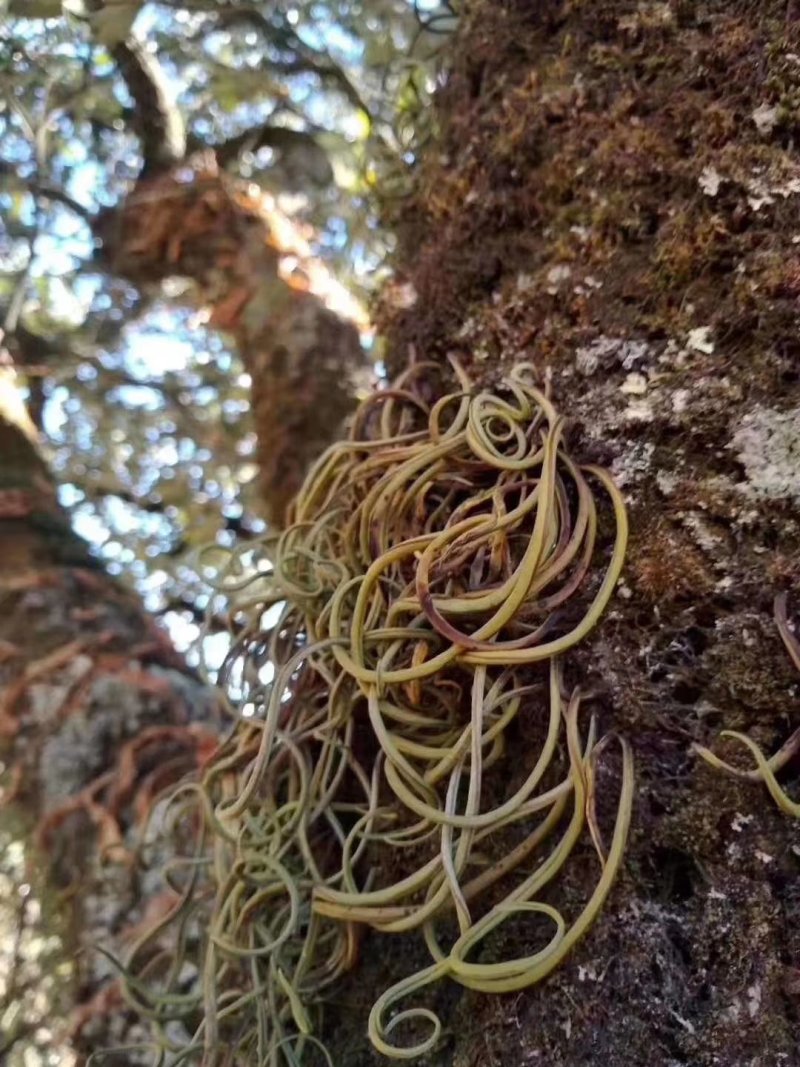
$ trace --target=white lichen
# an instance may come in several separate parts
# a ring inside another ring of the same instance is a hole
[[[734,434],[729,446],[743,465],[748,479],[747,489],[753,494],[766,499],[792,499],[800,504],[800,407],[783,411],[759,406],[745,416],[740,427]]]
[[[640,341],[628,340],[623,342],[621,348],[619,356],[623,369],[630,370],[639,363],[643,362],[649,351],[648,343]]]
[[[643,374],[636,372],[630,372],[620,387],[622,393],[631,396],[642,396],[646,394],[647,390],[647,380]]]
[[[752,1019],[757,1015],[761,1006],[762,998],[762,989],[759,982],[756,982],[747,989],[747,1005],[749,1017]]]
[[[642,399],[632,399],[625,410],[624,415],[627,422],[652,422],[654,415],[653,408],[649,401]]]
[[[711,330],[709,326],[703,326],[692,329],[689,333],[687,340],[687,345],[689,349],[705,354],[712,354],[714,351],[714,344],[711,338]]]
[[[708,196],[712,198],[717,196],[721,185],[724,180],[717,170],[711,165],[707,165],[703,169],[698,180],[698,183],[702,191]]]
[[[709,525],[703,516],[697,513],[690,513],[683,516],[683,524],[691,533],[697,545],[711,556],[716,557],[719,553],[719,549],[722,539]]]
[[[621,364],[626,371],[630,371],[645,360],[650,351],[649,343],[642,341],[602,336],[585,346],[578,348],[576,352],[576,366],[580,373],[588,376],[594,373],[598,368]]]
[[[656,483],[660,491],[663,495],[668,496],[675,492],[680,481],[680,476],[675,472],[661,469],[656,474]]]
[[[601,337],[593,341],[589,345],[578,348],[576,355],[576,366],[579,372],[587,376],[593,374],[599,366],[608,364],[617,352],[622,342],[618,338]]]
[[[769,176],[766,177],[760,174],[756,174],[744,183],[748,193],[747,201],[750,207],[754,212],[758,212],[762,207],[774,204],[777,198],[786,199],[800,193],[800,176],[795,176],[779,180],[769,181]]]
[[[570,267],[566,264],[558,264],[550,269],[547,274],[547,279],[548,285],[547,292],[552,295],[556,293],[561,284],[570,278],[572,272]]]
[[[763,103],[751,113],[751,117],[759,133],[765,137],[770,135],[778,122],[779,114],[778,107]]]

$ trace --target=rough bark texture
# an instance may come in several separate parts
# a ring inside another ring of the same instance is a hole
[[[511,997],[485,997],[450,987],[438,995],[449,1038],[430,1064],[458,1067],[617,1067],[772,1067],[800,1065],[800,823],[779,813],[762,786],[727,779],[691,755],[693,740],[719,748],[720,728],[742,729],[772,752],[798,724],[800,686],[772,621],[772,596],[786,589],[796,618],[800,608],[800,251],[800,173],[795,150],[800,82],[800,18],[787,0],[636,2],[630,0],[477,0],[469,5],[439,106],[444,133],[401,220],[401,267],[418,296],[413,309],[384,311],[397,367],[412,344],[419,358],[440,359],[453,350],[487,383],[522,358],[535,361],[571,422],[572,454],[611,466],[627,492],[633,532],[629,560],[614,608],[567,666],[575,678],[605,691],[604,727],[625,732],[637,751],[638,793],[626,871],[594,928],[558,972],[541,985]],[[368,938],[360,971],[337,999],[334,1063],[355,1067],[379,1063],[361,1035],[372,992],[409,972],[413,944]],[[520,923],[507,955],[524,956],[540,945]],[[797,760],[782,776],[790,793],[798,784]]]
[[[72,532],[26,422],[9,392],[0,389],[0,748],[4,762],[2,838],[24,840],[28,877],[38,894],[43,938],[61,937],[61,946],[48,970],[37,975],[29,961],[21,966],[39,999],[30,1016],[24,994],[11,983],[7,996],[19,1000],[21,1019],[16,1028],[0,1036],[0,1059],[13,1064],[15,1037],[27,1037],[47,1023],[52,1051],[59,1048],[63,1063],[82,1063],[81,1054],[138,1034],[121,1007],[112,967],[91,949],[95,941],[116,952],[125,950],[126,934],[153,904],[134,848],[154,794],[197,765],[214,746],[217,718],[214,700],[183,663],[135,598],[100,571],[84,544]]]
[[[305,237],[260,188],[225,175],[211,160],[202,156],[170,172],[153,178],[142,176],[122,206],[102,217],[96,229],[104,244],[104,256],[111,270],[146,288],[173,276],[191,279],[196,286],[192,301],[210,314],[209,324],[230,332],[252,384],[251,401],[263,498],[269,518],[280,526],[287,504],[299,486],[310,462],[339,435],[344,418],[354,407],[359,389],[369,381],[369,365],[359,339],[358,326],[366,325],[356,303],[313,256]]]

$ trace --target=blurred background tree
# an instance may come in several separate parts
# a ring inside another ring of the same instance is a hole
[[[23,383],[30,413],[43,433],[65,506],[108,570],[134,584],[150,610],[162,616],[183,648],[196,633],[197,614],[206,608],[201,578],[191,564],[193,549],[213,541],[223,546],[263,531],[266,514],[257,476],[258,448],[250,401],[253,373],[267,394],[264,424],[271,433],[278,388],[248,359],[255,335],[236,336],[248,296],[239,280],[220,279],[231,260],[218,255],[211,271],[210,228],[230,241],[236,220],[213,204],[217,217],[194,226],[195,247],[174,238],[190,206],[163,202],[178,183],[191,184],[187,167],[218,196],[220,180],[235,215],[258,214],[259,240],[288,219],[276,240],[280,269],[294,289],[325,289],[323,301],[359,331],[339,331],[343,355],[333,364],[328,406],[337,424],[353,393],[367,385],[375,362],[365,310],[392,238],[377,221],[381,203],[402,196],[431,120],[424,104],[435,84],[438,46],[455,21],[452,8],[435,0],[301,0],[295,3],[174,0],[168,3],[73,0],[7,0],[0,38],[0,211],[6,222],[0,250],[0,326]],[[250,302],[261,307],[258,325],[274,329],[274,292]],[[308,424],[286,417],[295,452]],[[238,270],[249,276],[270,266],[251,257]],[[279,463],[281,444],[274,438],[264,446]],[[347,395],[333,399],[346,368]],[[298,332],[291,322],[285,331],[290,349]],[[147,212],[156,202],[163,224]],[[319,369],[316,348],[306,358]],[[309,455],[326,442],[309,442]],[[130,219],[144,227],[130,234]],[[164,226],[160,244],[152,230]]]
[[[147,889],[125,861],[122,837],[136,828],[133,804],[167,774],[189,770],[214,735],[214,700],[191,669],[201,655],[212,671],[230,643],[195,551],[204,544],[224,548],[261,534],[357,396],[382,370],[366,312],[393,238],[379,218],[406,195],[419,149],[431,132],[426,102],[436,84],[438,47],[456,20],[450,5],[436,0],[277,1],[0,0],[0,534],[0,732],[3,736],[0,888],[0,1061],[14,1065],[79,1064],[81,1039],[94,1049],[122,1036],[108,965],[81,950],[135,925]],[[205,613],[211,614],[210,636],[196,644]],[[106,865],[109,846],[124,862]]]

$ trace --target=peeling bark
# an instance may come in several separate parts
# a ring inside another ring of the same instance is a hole
[[[283,525],[285,510],[313,459],[339,435],[343,420],[355,406],[358,392],[368,384],[370,367],[358,333],[367,324],[364,312],[312,253],[307,237],[279,208],[272,197],[257,186],[226,175],[222,168],[255,142],[284,144],[305,136],[295,131],[257,128],[216,146],[187,149],[186,125],[155,57],[134,37],[114,48],[114,58],[136,105],[132,122],[141,147],[143,164],[137,180],[124,202],[99,216],[93,229],[103,244],[102,256],[109,269],[149,289],[172,277],[188,278],[195,283],[194,304],[210,314],[210,323],[230,334],[252,383],[251,397],[263,500],[267,517],[274,525]],[[313,61],[306,55],[299,67],[305,69]]]
[[[122,1008],[113,968],[92,949],[96,942],[113,951],[124,952],[127,934],[149,905],[146,875],[136,856],[139,834],[155,794],[197,765],[215,745],[218,716],[215,699],[190,672],[134,596],[104,574],[70,526],[36,445],[34,431],[8,390],[0,394],[0,712],[0,747],[4,764],[2,833],[24,842],[28,877],[37,895],[43,937],[61,939],[56,961],[36,979],[41,1017],[31,1031],[47,1025],[65,1063],[81,1063],[83,1054],[125,1040],[141,1039],[145,1034]],[[29,1036],[25,1026],[0,1037],[2,1057],[10,1056],[16,1039]],[[27,1001],[13,984],[6,995],[22,1007]]]

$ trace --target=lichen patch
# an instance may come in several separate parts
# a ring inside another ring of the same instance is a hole
[[[741,426],[734,434],[730,445],[743,465],[747,475],[747,491],[760,497],[771,499],[785,498],[800,503],[800,407],[782,411],[759,406],[744,416]]]

